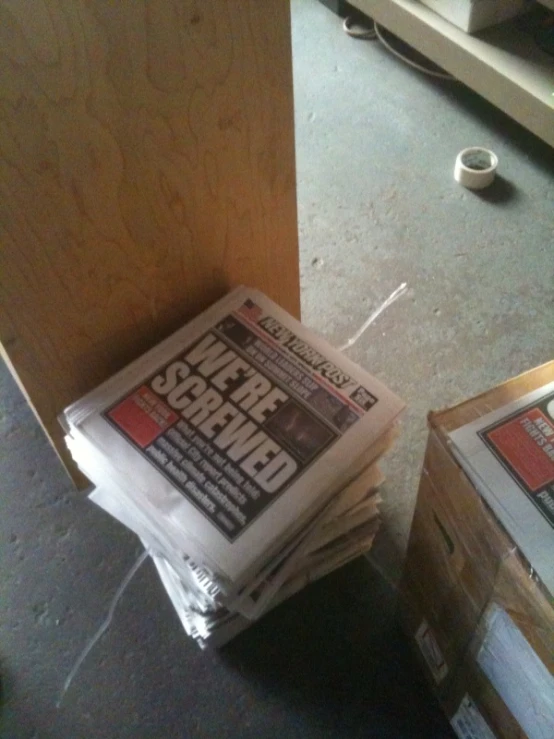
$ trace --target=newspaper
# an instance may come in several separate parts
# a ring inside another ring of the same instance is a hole
[[[214,640],[221,644],[222,636],[228,632],[231,624],[239,623],[245,626],[282,600],[284,592],[291,594],[322,572],[326,572],[365,550],[370,545],[377,526],[378,507],[380,499],[375,489],[384,480],[381,472],[375,463],[337,496],[317,518],[316,525],[310,527],[310,533],[299,538],[302,545],[291,552],[283,564],[267,574],[255,589],[252,610],[246,613],[236,609],[232,603],[224,608],[212,600],[207,601],[193,579],[180,577],[165,556],[165,546],[153,540],[149,531],[108,488],[98,487],[90,494],[90,499],[137,533],[154,560],[163,583],[188,633],[205,646],[212,645]],[[297,583],[292,589],[291,582]]]
[[[554,596],[554,381],[545,386],[522,397],[485,416],[450,433],[453,452],[470,478],[530,563],[550,593]]]
[[[232,608],[237,608],[250,617],[257,610],[263,607],[264,598],[268,599],[273,591],[278,585],[283,560],[290,558],[306,535],[319,523],[323,525],[334,516],[338,516],[348,509],[352,509],[381,484],[384,478],[371,453],[371,465],[363,469],[359,476],[334,497],[330,505],[313,519],[293,540],[288,542],[260,571],[235,598],[225,594],[214,580],[212,574],[199,567],[185,554],[179,540],[171,537],[169,530],[160,531],[153,525],[153,521],[131,500],[121,494],[124,481],[83,468],[83,473],[92,478],[98,487],[89,497],[95,503],[104,509],[148,543],[148,548],[164,555],[169,561],[182,579],[201,594],[207,608],[214,609],[222,605]],[[372,450],[377,453],[386,450],[394,433],[388,433]],[[255,597],[248,597],[252,590],[256,593]]]
[[[235,598],[225,599],[206,574],[202,580],[190,564],[177,560],[177,571],[180,579],[196,597],[199,610],[203,613],[216,610],[224,604],[229,610],[236,610],[251,619],[258,617],[303,556],[362,523],[377,516],[380,499],[375,493],[376,487],[382,483],[383,475],[375,463],[363,472],[354,482],[349,484],[312,522],[269,563],[259,572],[247,588]],[[148,550],[164,557],[170,564],[174,562],[174,548],[153,535],[147,521],[135,510],[117,500],[117,495],[110,488],[108,480],[96,488],[89,496],[91,500],[136,533],[143,541]]]
[[[359,504],[356,511],[343,514],[340,518],[336,518],[335,503],[331,503],[323,513],[300,539],[292,550],[276,566],[271,568],[262,578],[258,578],[255,588],[250,589],[247,595],[228,605],[229,610],[235,610],[253,621],[262,615],[277,592],[299,567],[300,563],[312,552],[345,534],[362,523],[376,519],[380,500],[373,489],[369,494],[373,499],[363,507]]]
[[[403,403],[386,388],[258,292],[240,287],[165,341],[64,412],[63,423],[79,465],[93,473],[119,477],[122,495],[150,520],[150,533],[181,545],[180,559],[190,563],[220,589],[237,592],[290,540],[300,532],[313,517],[352,476],[353,467],[383,436],[403,409]]]
[[[210,572],[194,563],[183,549],[183,543],[177,534],[172,535],[171,526],[166,526],[162,532],[156,526],[152,511],[144,513],[124,492],[127,481],[113,472],[110,476],[107,472],[81,465],[82,472],[96,483],[97,489],[89,496],[92,501],[104,509],[148,543],[149,548],[166,557],[181,579],[200,594],[207,610],[213,610],[223,605],[231,609],[235,608],[251,618],[264,607],[265,603],[282,581],[285,571],[280,564],[294,553],[298,558],[299,544],[321,520],[328,521],[327,508],[311,520],[304,529],[291,540],[236,594],[222,587]],[[333,516],[339,516],[344,510],[351,508],[381,484],[384,478],[375,461],[387,451],[397,434],[397,428],[392,428],[351,469],[351,473],[357,472],[359,466],[365,465],[360,473],[331,501]],[[69,439],[68,444],[72,450],[88,443],[81,439],[77,441]],[[87,458],[89,462],[94,459],[95,451],[90,449]],[[255,590],[255,596],[249,596]]]
[[[195,639],[202,648],[219,648],[235,636],[250,626],[252,622],[241,614],[224,608],[207,615],[202,615],[189,605],[185,588],[167,561],[154,554],[153,559],[165,587],[187,634]],[[263,615],[308,585],[359,556],[370,548],[378,526],[374,520],[370,525],[357,532],[352,532],[350,537],[345,537],[323,552],[315,552],[300,564],[297,571],[286,581],[265,608]]]

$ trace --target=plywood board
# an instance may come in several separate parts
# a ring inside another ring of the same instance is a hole
[[[0,336],[3,352],[43,426],[62,455],[64,448],[56,417],[62,408],[164,337],[236,284],[259,287],[293,314],[299,314],[299,292],[289,3],[279,0],[234,2],[230,0],[170,1],[0,0]]]

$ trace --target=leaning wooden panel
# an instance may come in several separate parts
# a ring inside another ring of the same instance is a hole
[[[63,457],[64,448],[56,417],[62,408],[131,360],[239,282],[258,287],[294,314],[299,314],[299,293],[289,6],[284,0],[234,2],[230,0],[167,1],[0,0],[0,341],[11,366],[41,422]]]

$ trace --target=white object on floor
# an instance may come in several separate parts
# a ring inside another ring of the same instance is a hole
[[[477,190],[483,189],[489,186],[494,180],[498,164],[498,158],[492,151],[479,147],[471,147],[463,150],[459,153],[456,159],[454,171],[454,177],[457,182],[468,189]]]
[[[402,283],[368,318],[353,336],[346,342],[338,348],[338,351],[344,351],[350,348],[363,334],[374,321],[378,318],[381,313],[407,291],[407,283]]]

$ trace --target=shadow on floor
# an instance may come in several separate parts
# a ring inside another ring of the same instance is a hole
[[[374,736],[423,737],[451,737],[450,727],[440,713],[410,652],[409,646],[397,623],[395,594],[363,558],[313,586],[269,615],[260,623],[236,639],[220,653],[224,662],[248,680],[261,686],[266,695],[275,695],[288,705],[309,713],[333,736],[348,737]]]

